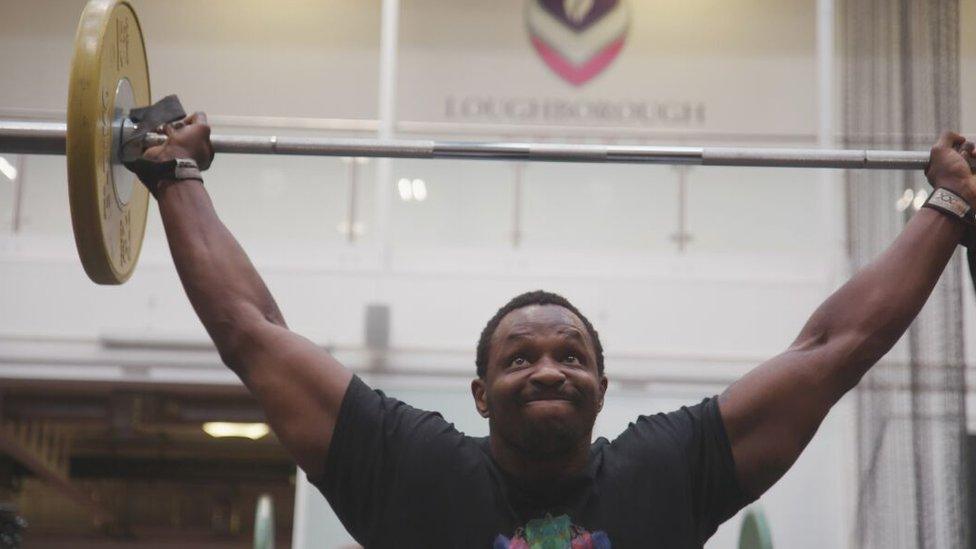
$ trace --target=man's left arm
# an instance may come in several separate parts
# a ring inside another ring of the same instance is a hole
[[[884,252],[826,300],[813,314],[789,349],[754,369],[727,389],[719,398],[719,406],[732,449],[738,483],[748,495],[758,497],[776,482],[796,460],[830,409],[900,338],[925,303],[965,233],[967,225],[931,208],[924,208],[914,215],[900,235]],[[976,207],[976,184],[967,161],[972,155],[973,145],[957,135],[947,132],[933,148],[930,163],[926,173],[933,185],[951,190]]]

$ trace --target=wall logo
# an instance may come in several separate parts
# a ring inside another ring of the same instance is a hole
[[[617,56],[624,45],[629,25],[630,13],[625,0],[528,0],[526,18],[532,44],[541,57],[552,70],[566,81],[576,86],[582,85],[602,72]]]

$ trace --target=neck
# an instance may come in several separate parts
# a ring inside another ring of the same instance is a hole
[[[491,454],[498,466],[507,473],[520,481],[531,484],[556,481],[582,473],[586,469],[589,459],[590,446],[589,441],[591,433],[579,439],[570,450],[556,454],[542,456],[530,454],[511,444],[498,434],[492,433],[489,439]]]

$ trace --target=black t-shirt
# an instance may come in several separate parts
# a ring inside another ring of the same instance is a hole
[[[342,404],[323,478],[314,481],[354,539],[368,548],[407,547],[438,547],[512,549],[533,547],[612,548],[700,548],[722,523],[750,501],[736,482],[731,450],[715,397],[668,414],[641,416],[612,442],[600,437],[592,446],[586,472],[541,490],[518,484],[497,466],[491,458],[487,439],[466,436],[436,413],[418,410],[376,391],[354,376]]]

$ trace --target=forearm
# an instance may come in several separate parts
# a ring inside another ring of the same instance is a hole
[[[833,346],[848,360],[838,361],[827,366],[838,369],[832,378],[841,394],[855,384],[873,364],[889,351],[907,329],[930,295],[963,236],[964,225],[934,210],[924,208],[915,214],[891,246],[830,297],[812,316],[796,341],[794,348],[809,348],[817,346]]]
[[[195,181],[184,181],[162,186],[157,193],[159,207],[173,260],[189,300],[227,364],[236,370],[239,360],[240,339],[249,323],[269,321],[284,326],[284,320],[273,298],[242,248],[217,216],[210,198],[203,185]]]

